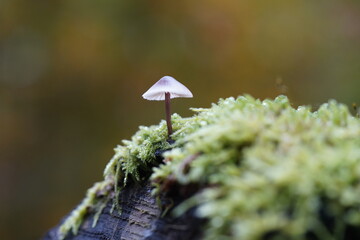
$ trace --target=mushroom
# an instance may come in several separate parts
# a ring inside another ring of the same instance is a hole
[[[160,101],[165,100],[166,119],[168,132],[168,135],[170,139],[172,132],[171,115],[170,108],[170,98],[180,98],[178,97],[186,98],[192,98],[193,96],[189,89],[172,77],[170,76],[164,76],[145,92],[142,96],[144,99]]]

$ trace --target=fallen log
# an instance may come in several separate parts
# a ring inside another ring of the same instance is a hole
[[[208,109],[193,109],[197,114],[190,118],[182,118],[176,114],[172,115],[173,133],[169,142],[165,120],[156,126],[142,127],[129,141],[125,141],[115,149],[115,154],[105,168],[103,181],[97,183],[87,191],[87,195],[78,207],[43,238],[52,240],[133,239],[220,239],[277,240],[281,239],[334,240],[360,239],[360,119],[352,115],[346,106],[333,101],[324,104],[315,112],[310,107],[302,106],[295,109],[284,95],[272,100],[261,101],[248,96],[221,100]]]
[[[95,211],[90,212],[86,217],[78,231],[77,235],[70,233],[64,240],[84,240],[113,239],[140,240],[138,239],[155,240],[165,239],[176,240],[200,239],[201,235],[201,226],[204,221],[196,217],[193,209],[178,217],[173,217],[169,214],[162,217],[162,212],[157,202],[155,197],[151,195],[151,185],[148,183],[144,186],[133,184],[127,187],[122,191],[120,199],[121,203],[121,213],[114,211],[111,214],[112,202],[109,201],[100,215],[95,227],[92,227]],[[60,238],[59,233],[59,228],[60,224],[52,229],[44,236],[43,240],[57,240]]]

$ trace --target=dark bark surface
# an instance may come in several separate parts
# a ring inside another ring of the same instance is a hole
[[[161,217],[161,211],[155,199],[151,194],[151,189],[150,184],[143,186],[132,185],[124,189],[121,194],[121,199],[122,211],[120,215],[117,211],[110,212],[112,205],[111,200],[107,205],[100,216],[96,226],[92,228],[94,213],[89,213],[84,220],[77,235],[69,233],[65,239],[68,240],[93,240],[97,239],[106,240],[124,239],[129,240],[140,240],[138,239],[154,240],[167,239],[172,240],[193,239],[191,240],[201,239],[201,226],[204,221],[195,217],[192,210],[177,218],[172,217],[168,214],[166,217]],[[57,233],[59,225],[49,231],[43,238],[43,240],[56,240],[60,238]]]

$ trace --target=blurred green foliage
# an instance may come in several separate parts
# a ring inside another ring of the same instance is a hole
[[[174,101],[174,110],[182,115],[188,115],[187,107],[207,106],[218,98],[250,93],[256,97],[264,98],[286,93],[294,104],[311,104],[315,106],[331,97],[345,103],[360,102],[360,2],[352,0],[341,1],[331,0],[324,1],[296,0],[255,1],[215,0],[186,1],[136,0],[129,1],[61,0],[48,1],[0,0],[0,230],[1,239],[31,239],[39,237],[48,228],[52,226],[82,198],[85,191],[91,184],[101,178],[101,171],[113,153],[112,149],[120,139],[128,138],[139,126],[158,123],[163,116],[163,104],[141,100],[141,94],[163,75],[171,75],[189,87],[196,98]]]
[[[150,178],[157,183],[155,193],[162,194],[166,191],[170,192],[169,181],[177,182],[177,193],[195,182],[201,190],[175,208],[175,212],[180,214],[194,206],[199,206],[195,211],[198,216],[209,219],[205,225],[203,239],[214,240],[218,239],[235,240],[239,239],[258,240],[291,240],[308,239],[330,240],[357,239],[359,235],[360,217],[360,186],[359,182],[360,172],[360,119],[350,114],[347,107],[333,100],[321,105],[318,111],[312,112],[310,107],[302,106],[295,109],[284,95],[272,100],[267,99],[262,102],[249,96],[223,99],[208,109],[197,109],[199,114],[187,119],[181,119],[184,123],[174,133],[175,145],[171,151],[165,152],[166,163],[155,169]],[[150,139],[149,133],[143,140],[137,142],[144,143]],[[189,161],[189,156],[195,156]]]

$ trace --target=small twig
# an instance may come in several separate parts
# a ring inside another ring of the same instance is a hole
[[[181,166],[180,164],[180,169],[183,174],[187,174],[189,172],[190,168],[190,164],[199,156],[200,156],[200,153],[196,153],[196,154],[191,155],[187,157],[183,160]]]

